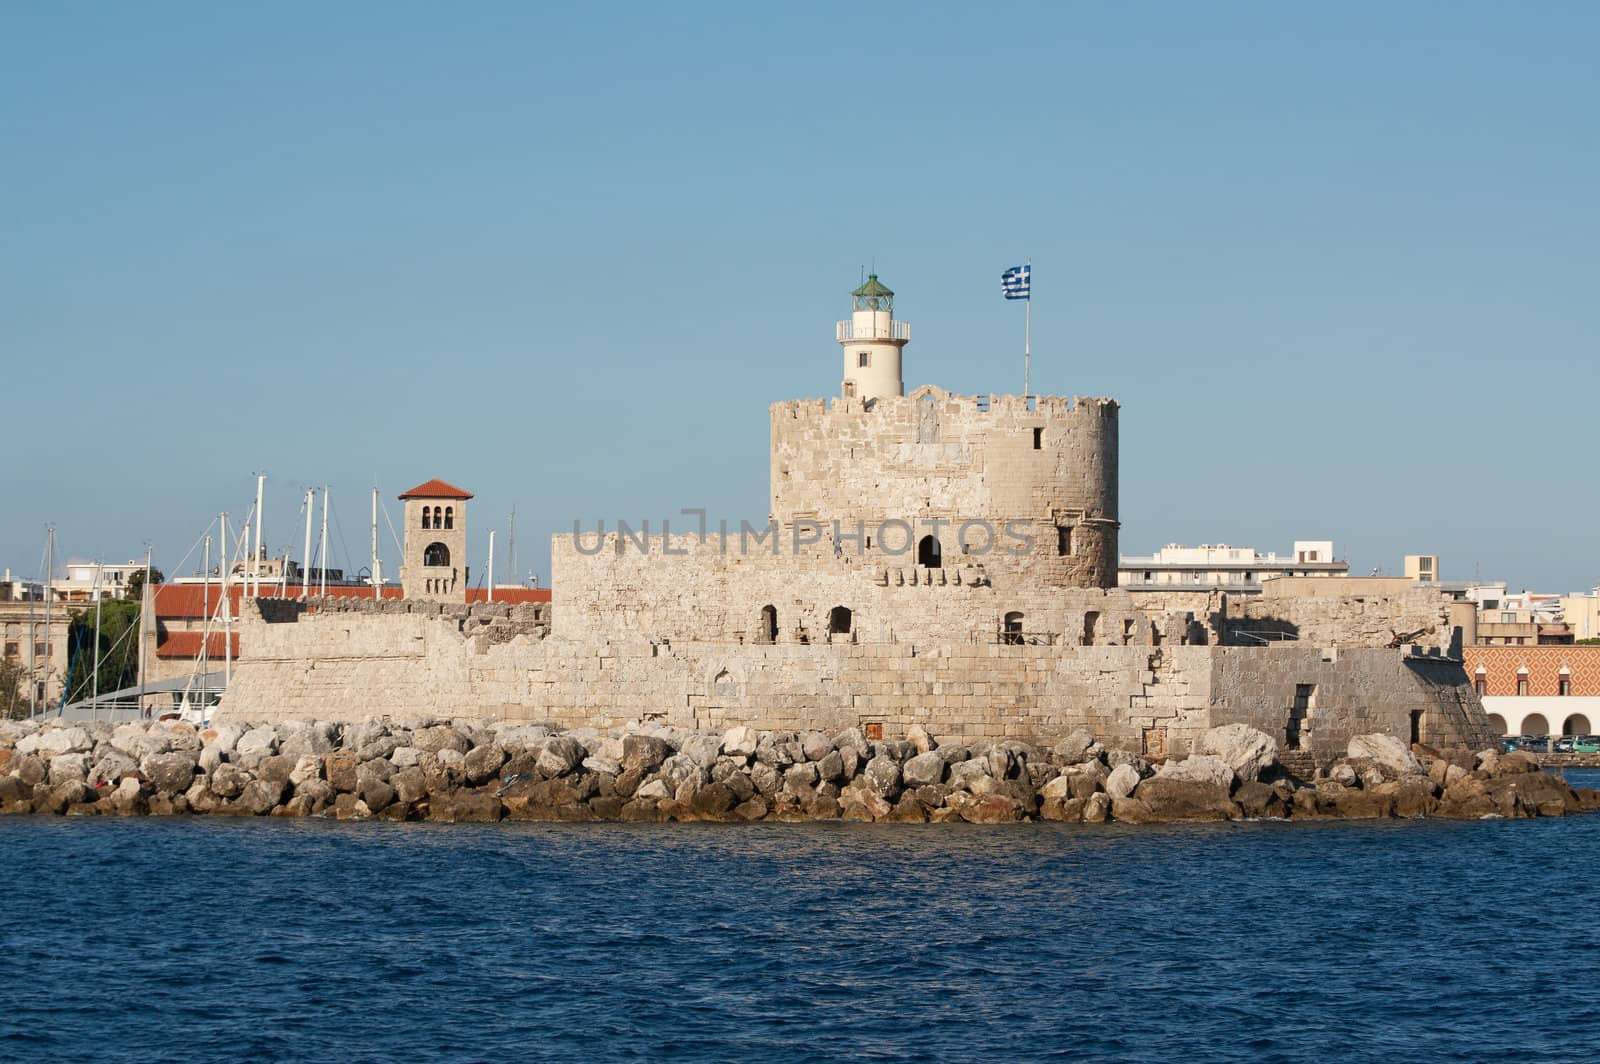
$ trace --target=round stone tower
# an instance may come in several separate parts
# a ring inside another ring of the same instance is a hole
[[[836,339],[843,349],[844,367],[842,394],[845,399],[875,399],[904,396],[904,389],[901,369],[902,349],[910,339],[910,323],[895,320],[893,314],[894,293],[873,274],[853,292],[853,311],[851,319],[836,323]]]

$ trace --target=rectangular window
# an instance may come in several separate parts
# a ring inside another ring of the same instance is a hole
[[[1033,430],[1033,449],[1038,450],[1042,450],[1042,435],[1043,429],[1036,426]]]
[[[865,368],[870,365],[870,353],[866,351],[862,351],[858,353],[858,367]]]
[[[1058,535],[1057,550],[1058,556],[1070,556],[1073,550],[1072,537],[1072,526],[1057,526]]]
[[[17,656],[19,652],[19,644],[16,642],[6,642],[4,645],[4,656],[9,658]]]
[[[1570,685],[1570,676],[1566,675],[1561,675],[1558,681],[1558,694],[1561,696],[1568,696],[1571,694]]]
[[[35,657],[46,657],[48,653],[48,649],[46,644],[42,642],[36,642],[35,647]]]
[[[1527,696],[1529,692],[1529,683],[1527,675],[1522,675],[1517,678],[1516,691],[1517,696]]]

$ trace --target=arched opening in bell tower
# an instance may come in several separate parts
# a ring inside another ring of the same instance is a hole
[[[450,565],[450,555],[448,547],[444,544],[439,542],[435,542],[428,545],[423,551],[423,566],[428,567],[445,567]]]

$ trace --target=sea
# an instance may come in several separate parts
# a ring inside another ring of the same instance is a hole
[[[1548,820],[1247,822],[1209,825],[514,824],[446,825],[308,820],[1,818],[0,828],[0,1061],[828,1061],[1600,1061],[1600,814]],[[1600,786],[1600,771],[1570,771],[1574,785]]]

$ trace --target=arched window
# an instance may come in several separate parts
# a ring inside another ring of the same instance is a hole
[[[1532,736],[1547,736],[1550,731],[1547,719],[1540,713],[1534,713],[1526,716],[1522,723],[1522,734]]]
[[[1564,697],[1571,695],[1571,675],[1568,667],[1563,666],[1558,674],[1558,687],[1557,694]]]
[[[918,564],[926,568],[938,568],[942,566],[940,542],[934,537],[930,535],[921,538],[918,547]]]
[[[1583,736],[1591,734],[1590,722],[1587,716],[1582,714],[1573,714],[1568,717],[1563,724],[1562,731],[1563,736]]]
[[[450,555],[447,546],[442,543],[434,542],[426,547],[423,554],[423,566],[428,567],[446,567],[450,565]]]
[[[421,528],[427,530],[430,526],[430,508],[426,506],[421,508]]]
[[[1529,693],[1529,673],[1525,666],[1518,669],[1516,681],[1516,694],[1519,696],[1527,696]]]
[[[778,632],[778,621],[776,607],[768,604],[761,609],[761,623],[760,628],[761,642],[769,644],[776,643]]]
[[[1508,726],[1504,718],[1499,714],[1489,714],[1487,720],[1490,730],[1497,736],[1504,736],[1508,734]]]
[[[1024,614],[1018,611],[1012,611],[1004,614],[1001,637],[1001,642],[1008,645],[1020,645],[1024,642],[1023,631]]]
[[[444,523],[443,527],[446,529],[453,529],[453,506],[445,507],[444,516]]]
[[[852,618],[852,612],[849,608],[842,606],[836,606],[830,611],[829,628],[830,634],[847,634],[851,632]]]

